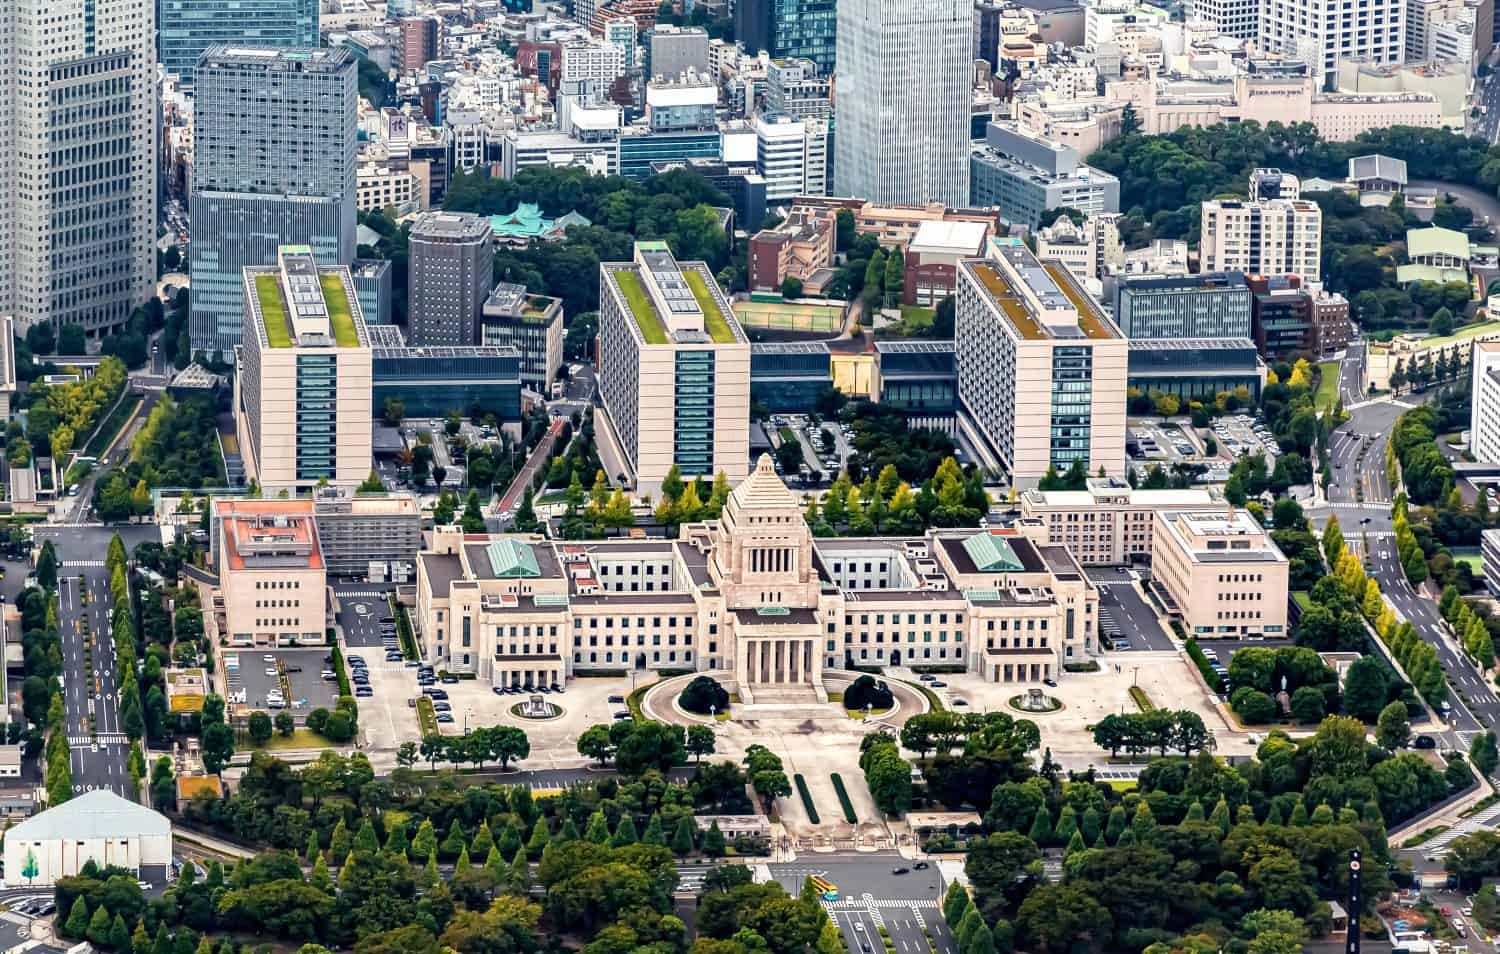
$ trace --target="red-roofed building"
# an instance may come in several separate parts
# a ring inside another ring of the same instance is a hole
[[[327,625],[326,571],[311,500],[221,499],[213,500],[212,548],[219,575],[223,631],[234,645],[322,645]]]

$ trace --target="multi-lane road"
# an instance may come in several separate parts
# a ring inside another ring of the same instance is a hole
[[[1446,744],[1465,750],[1472,734],[1500,723],[1500,700],[1492,687],[1452,641],[1433,601],[1417,594],[1407,581],[1396,551],[1390,511],[1392,494],[1385,473],[1385,445],[1395,422],[1410,404],[1384,400],[1354,406],[1348,421],[1334,432],[1329,451],[1334,473],[1325,505],[1310,509],[1312,520],[1321,527],[1331,513],[1338,516],[1346,541],[1368,559],[1369,571],[1401,619],[1412,623],[1420,637],[1433,645],[1453,687]],[[1347,367],[1362,358],[1362,350],[1349,350],[1340,377],[1340,390],[1343,395],[1348,381],[1360,373]]]
[[[135,797],[127,767],[128,741],[119,718],[119,682],[109,636],[112,601],[104,558],[113,530],[106,527],[38,527],[36,543],[51,539],[61,564],[58,574],[58,605],[61,648],[64,662],[63,691],[75,794],[97,789],[109,789],[127,797]],[[141,541],[156,538],[155,527],[121,527],[120,532],[128,550]],[[94,643],[91,652],[85,650],[91,637]]]

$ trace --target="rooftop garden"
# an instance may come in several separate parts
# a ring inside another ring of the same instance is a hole
[[[336,345],[342,348],[355,348],[361,344],[356,330],[351,306],[342,277],[336,273],[320,273],[320,283],[324,297]]]
[[[684,268],[682,273],[698,304],[705,317],[705,331],[713,342],[721,344],[734,344],[737,340],[730,322],[710,289],[704,273],[695,268]]]
[[[273,274],[256,274],[255,279],[255,286],[269,343],[272,348],[288,348],[293,346],[278,277]]]
[[[643,338],[648,344],[663,345],[668,343],[666,328],[657,314],[639,274],[634,269],[618,269],[613,272],[616,282],[624,296]]]

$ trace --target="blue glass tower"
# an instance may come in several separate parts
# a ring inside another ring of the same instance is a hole
[[[196,65],[201,54],[215,43],[268,47],[302,46],[315,47],[319,45],[319,0],[158,0],[158,59],[168,72],[179,75],[184,83],[193,84]]]

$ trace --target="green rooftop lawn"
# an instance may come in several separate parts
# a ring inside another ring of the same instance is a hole
[[[272,274],[257,274],[255,278],[255,285],[270,346],[274,348],[289,348],[292,344],[285,306],[277,276]]]
[[[1338,361],[1328,361],[1319,363],[1320,375],[1319,385],[1315,398],[1315,405],[1319,411],[1331,410],[1338,401],[1338,384],[1340,365]]]
[[[624,295],[643,337],[648,344],[662,345],[668,343],[666,329],[658,316],[640,277],[634,270],[619,269],[613,272],[616,282]]]
[[[355,327],[351,306],[341,277],[337,274],[320,273],[320,283],[324,297],[336,345],[342,348],[357,348],[360,343]]]
[[[1476,323],[1460,327],[1451,335],[1443,337],[1428,337],[1422,343],[1428,347],[1440,347],[1461,340],[1500,329],[1500,321],[1488,321],[1480,323]]]
[[[683,268],[683,275],[705,317],[705,331],[713,342],[723,344],[733,344],[737,340],[727,318],[709,289],[704,274],[695,268]]]

